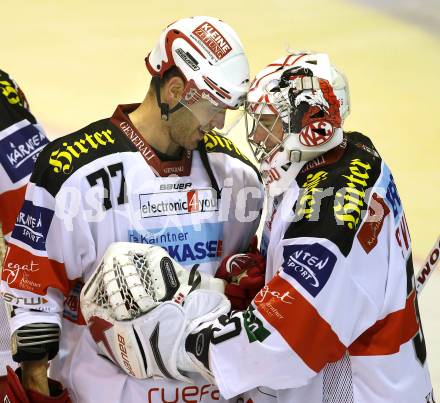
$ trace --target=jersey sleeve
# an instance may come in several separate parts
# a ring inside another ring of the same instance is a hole
[[[394,216],[390,213],[394,208],[392,177],[384,165],[376,164],[375,170],[360,170],[359,160],[353,160],[352,169],[358,176],[344,176],[353,185],[356,178],[370,176],[373,184],[358,181],[355,187],[346,186],[361,192],[360,183],[372,188],[367,199],[368,214],[361,215],[358,207],[362,200],[350,197],[350,192],[340,191],[323,203],[318,220],[311,220],[312,215],[297,214],[298,219],[289,225],[276,251],[277,273],[257,295],[249,308],[215,324],[210,354],[211,367],[223,396],[229,397],[259,386],[265,386],[275,389],[296,388],[305,385],[323,369],[327,363],[338,361],[347,351],[352,355],[370,356],[397,353],[401,345],[415,336],[419,330],[414,293],[407,285],[407,278],[412,279],[405,272],[405,263],[394,236],[395,228]],[[297,210],[311,201],[310,191],[298,199]],[[359,202],[358,206],[347,206],[349,202]]]
[[[43,129],[38,123],[29,110],[27,100],[15,81],[10,78],[8,74],[0,70],[0,207],[0,219],[3,234],[8,237],[12,230],[15,220],[24,198],[26,186],[28,182],[36,159],[39,153],[48,142]]]
[[[46,322],[55,323],[61,326],[61,315],[63,311],[64,299],[71,289],[82,276],[82,270],[94,262],[94,242],[87,222],[83,214],[81,192],[81,188],[71,180],[67,180],[59,189],[54,189],[53,184],[50,180],[47,163],[51,150],[50,145],[40,154],[26,192],[25,199],[16,221],[3,267],[1,288],[4,299],[14,310],[11,320],[11,332],[30,323]]]

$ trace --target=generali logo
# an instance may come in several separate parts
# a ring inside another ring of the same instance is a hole
[[[232,50],[231,46],[221,33],[211,24],[207,22],[204,22],[196,28],[193,32],[194,35],[201,40],[201,41],[215,56],[219,61],[223,58]]]

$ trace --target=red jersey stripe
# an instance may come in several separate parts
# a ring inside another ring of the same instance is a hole
[[[321,317],[316,309],[287,281],[277,275],[255,297],[254,302],[258,310],[263,316],[279,333],[289,345],[313,371],[318,372],[329,362],[335,362],[341,358],[346,349],[328,323]]]
[[[22,187],[12,190],[0,194],[0,220],[2,224],[2,230],[5,235],[12,231],[18,214],[22,206],[25,196],[26,186],[22,186]]]
[[[415,336],[419,330],[415,309],[415,292],[413,291],[408,297],[406,301],[406,305],[404,309],[391,313],[384,318],[378,321],[353,342],[349,349],[351,355],[361,356],[384,355],[397,353],[400,349],[401,345],[407,342]]]
[[[52,287],[59,290],[67,297],[71,285],[67,277],[66,271],[64,264],[52,259],[42,256],[37,256],[32,254],[28,251],[11,243],[8,249],[3,267],[2,276],[2,280],[6,282],[10,288],[32,292],[39,295],[46,295],[48,287]]]

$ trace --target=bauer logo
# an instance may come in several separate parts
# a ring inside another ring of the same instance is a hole
[[[45,250],[46,237],[53,217],[54,212],[51,210],[43,207],[35,206],[31,201],[25,200],[21,210],[18,214],[12,235],[13,238],[21,241],[35,249],[40,250]]]
[[[282,266],[285,272],[297,281],[314,297],[320,292],[327,282],[334,268],[337,258],[332,252],[318,243],[313,244],[291,245],[285,246],[283,253],[284,261]]]
[[[204,22],[196,28],[193,32],[196,38],[198,38],[198,42],[206,48],[207,48],[208,52],[213,54],[216,59],[220,60],[226,56],[232,49],[231,46],[221,33],[211,24],[207,22]]]
[[[162,273],[163,276],[166,280],[166,284],[168,290],[169,286],[175,292],[179,286],[179,281],[176,276],[176,272],[173,264],[170,258],[168,257],[163,257],[160,262],[160,266]]]
[[[36,159],[41,150],[48,142],[45,136],[34,126],[30,124],[23,126],[23,122],[16,124],[17,130],[0,141],[0,147],[2,151],[0,154],[0,161],[5,170],[13,183],[17,182],[31,173]],[[11,127],[5,130],[11,130]]]
[[[175,50],[177,51],[176,52],[191,69],[195,71],[200,70],[200,68],[197,61],[189,52],[185,52],[183,49],[179,48]]]
[[[140,209],[142,218],[157,217],[162,216],[177,215],[218,211],[218,202],[215,189],[210,188],[203,189],[191,190],[184,192],[167,192],[143,194],[140,195]]]

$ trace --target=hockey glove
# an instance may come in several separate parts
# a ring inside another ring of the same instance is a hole
[[[5,394],[2,398],[1,402],[20,403],[72,403],[66,388],[65,390],[60,383],[53,380],[49,379],[50,396],[45,396],[38,392],[31,390],[25,390],[22,385],[20,379],[21,373],[19,367],[15,373],[11,367],[7,366],[7,383],[5,389]]]
[[[265,285],[265,260],[263,256],[257,252],[255,253],[247,253],[231,255],[224,258],[216,272],[215,277],[225,280],[227,283],[225,287],[225,294],[231,302],[232,309],[237,310],[245,310],[258,292]]]
[[[223,289],[223,282],[193,270],[187,271],[176,262],[161,248],[156,246],[130,243],[114,243],[107,250],[100,264],[83,288],[81,294],[81,308],[92,336],[100,351],[128,374],[140,379],[151,377],[158,377],[188,380],[177,368],[178,341],[182,339],[187,323],[186,302],[184,307],[180,306],[198,288],[206,288],[199,291],[200,316],[214,312],[226,312],[231,307],[225,296],[218,291]]]

